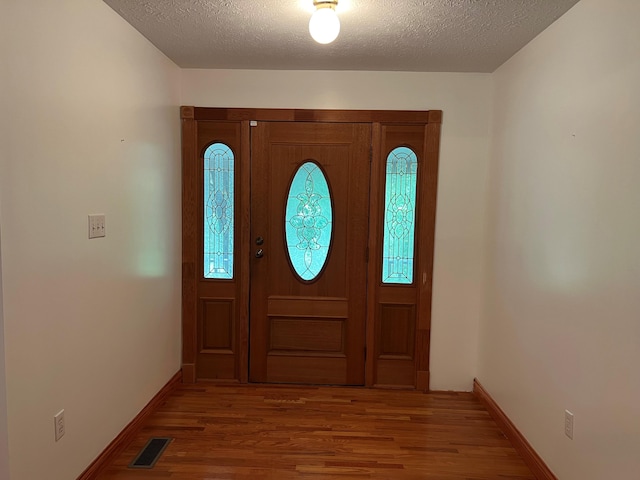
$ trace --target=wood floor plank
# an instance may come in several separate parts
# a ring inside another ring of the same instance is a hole
[[[440,393],[424,394],[419,392],[333,387],[231,385],[181,385],[147,421],[136,438],[102,475],[98,480],[150,480],[287,479],[484,480],[498,479],[535,480],[534,476],[472,393]],[[127,466],[151,436],[174,438],[152,470],[131,470]]]

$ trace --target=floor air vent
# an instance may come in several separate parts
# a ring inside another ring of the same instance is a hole
[[[171,438],[163,437],[154,437],[149,440],[145,446],[136,457],[128,466],[130,468],[144,468],[149,469],[153,467],[171,441]]]

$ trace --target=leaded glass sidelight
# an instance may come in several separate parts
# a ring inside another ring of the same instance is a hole
[[[222,143],[214,143],[207,148],[204,155],[204,277],[214,279],[233,279],[234,251],[234,154],[228,146]]]
[[[327,260],[332,237],[332,204],[327,180],[323,172],[315,162],[307,162],[299,167],[294,176],[289,189],[286,206],[285,223],[286,244],[291,264],[296,273],[302,280],[312,281],[320,274]]]
[[[382,282],[386,284],[409,284],[413,283],[414,257],[415,218],[417,178],[417,157],[411,149],[406,147],[397,147],[388,155],[386,163],[384,233],[382,259]]]

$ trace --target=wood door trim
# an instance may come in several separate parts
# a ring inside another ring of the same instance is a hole
[[[421,282],[418,299],[418,315],[416,329],[416,387],[421,390],[428,391],[431,311],[431,300],[437,178],[442,111],[438,110],[417,111],[409,110],[343,110],[218,108],[182,106],[180,110],[182,137],[182,165],[183,185],[197,179],[197,121],[228,121],[241,123],[241,163],[248,165],[250,154],[250,121],[330,122],[335,123],[370,123],[372,127],[372,163],[380,162],[381,125],[425,125],[426,132],[424,150],[425,160],[433,167],[423,183],[429,185],[429,194],[418,220],[427,227],[418,248],[425,253],[419,256],[418,272],[427,272],[427,282]],[[197,322],[197,267],[198,263],[197,215],[197,184],[191,190],[183,187],[182,198],[183,229],[182,234],[182,349],[183,381],[188,384],[196,382]],[[239,263],[240,301],[243,306],[239,314],[239,382],[248,382],[248,364],[250,255]],[[250,173],[248,168],[241,168],[241,180],[241,209],[238,213],[242,225],[240,229],[240,247],[243,252],[250,252],[251,244],[249,218]],[[375,282],[368,283],[366,342],[369,352],[373,352],[374,332],[373,313],[375,309],[375,301],[371,293],[375,292]],[[381,221],[372,214],[368,245],[369,252],[376,252],[380,246],[376,235]],[[380,169],[372,169],[370,199],[372,207],[377,204],[380,194]],[[374,358],[369,353],[365,362],[365,385],[374,386]],[[371,279],[375,277],[375,270],[371,261],[367,271]]]
[[[434,255],[435,227],[438,175],[441,123],[426,124],[424,148],[425,156],[425,164],[429,167],[422,169],[419,181],[427,193],[426,198],[419,212],[419,223],[426,226],[431,230],[430,234],[421,236],[417,249],[419,253],[419,270],[424,278],[417,279],[420,283],[417,305],[419,314],[417,319],[416,332],[416,369],[417,373],[416,386],[419,390],[428,391],[430,378],[429,367],[430,337],[432,302],[433,262]]]
[[[247,260],[239,262],[239,290],[240,314],[238,320],[239,324],[238,329],[240,338],[238,351],[239,359],[239,382],[248,383],[249,363],[249,306],[250,268],[249,257],[247,253]],[[241,204],[239,213],[240,219],[240,244],[241,252],[250,252],[251,248],[250,215],[250,188],[240,188]],[[245,187],[250,185],[250,155],[251,151],[250,122],[246,119],[241,126],[241,161],[243,165],[241,172],[240,184]]]
[[[375,122],[372,126],[372,153],[370,173],[370,196],[369,233],[368,247],[369,257],[379,250],[379,226],[381,222],[377,215],[380,198],[380,169],[373,167],[381,163],[381,123]],[[377,282],[371,280],[377,277],[377,267],[376,262],[368,261],[367,284],[367,307],[366,332],[365,386],[372,387],[375,383],[375,359],[374,355],[376,334],[375,315],[370,313],[376,311],[376,286]]]
[[[182,136],[182,176],[183,180],[182,197],[182,335],[182,364],[185,383],[195,383],[196,378],[195,367],[197,347],[197,285],[196,268],[198,239],[196,226],[197,218],[197,190],[195,184],[190,188],[185,188],[185,183],[195,182],[197,177],[196,167],[197,163],[192,160],[197,157],[197,126],[194,116],[193,107],[181,107]]]
[[[184,111],[198,121],[206,120],[225,121],[277,121],[310,122],[355,123],[389,123],[412,124],[438,124],[442,122],[442,111],[438,110],[419,111],[407,110],[326,110],[302,109],[270,109],[248,108],[221,108],[199,107],[181,107]]]

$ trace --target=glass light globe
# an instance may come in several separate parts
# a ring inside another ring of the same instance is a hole
[[[323,44],[327,44],[333,42],[337,37],[340,31],[340,21],[334,9],[325,7],[317,10],[312,16],[309,23],[309,31],[312,38],[317,42]]]

